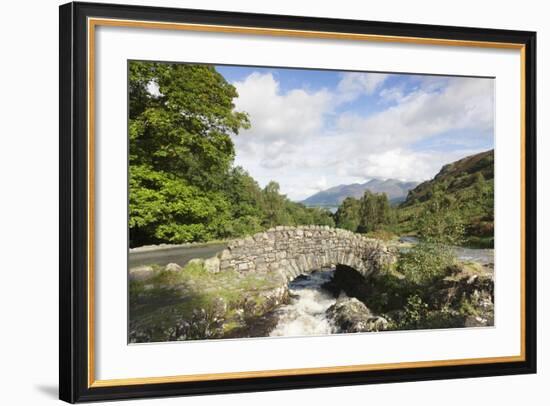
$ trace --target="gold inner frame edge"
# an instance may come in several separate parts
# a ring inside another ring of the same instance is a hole
[[[525,291],[525,173],[526,158],[525,154],[526,120],[525,71],[526,57],[524,44],[514,43],[444,39],[316,31],[201,24],[175,23],[101,18],[88,18],[87,27],[88,60],[87,65],[88,95],[88,266],[87,274],[88,312],[88,388],[94,388],[120,386],[234,379],[257,378],[352,372],[387,370],[402,368],[418,368],[513,362],[521,362],[526,360]],[[94,232],[95,154],[95,30],[96,26],[103,26],[227,33],[253,35],[349,40],[442,46],[472,47],[520,50],[520,123],[521,219],[520,253],[521,257],[520,278],[520,355],[511,356],[389,363],[303,368],[179,375],[171,376],[95,380],[95,323]]]

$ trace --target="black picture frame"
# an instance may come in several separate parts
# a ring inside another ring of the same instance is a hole
[[[60,184],[60,241],[59,298],[60,334],[59,351],[60,355],[59,396],[63,401],[74,402],[185,395],[227,393],[428,380],[536,373],[536,62],[536,32],[349,20],[152,7],[84,3],[68,3],[60,7],[60,32],[59,39],[60,61],[60,104],[59,108],[60,140],[59,180]],[[361,34],[461,41],[482,41],[488,43],[509,43],[522,45],[524,54],[524,146],[525,150],[524,189],[525,267],[524,290],[524,359],[519,361],[481,364],[421,367],[353,372],[315,373],[296,375],[106,386],[95,387],[89,383],[88,322],[89,289],[87,275],[88,259],[88,240],[87,135],[88,116],[87,101],[87,21],[89,17],[177,23],[186,23],[324,32]]]

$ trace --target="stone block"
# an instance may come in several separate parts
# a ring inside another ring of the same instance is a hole
[[[166,265],[165,270],[171,272],[180,272],[182,269],[182,267],[177,264],[173,263],[168,263],[170,264]]]
[[[231,258],[231,251],[228,249],[224,249],[219,255],[220,260],[226,260]]]
[[[211,257],[213,258],[209,258],[204,261],[204,266],[207,272],[214,273],[216,273],[220,271],[220,259],[217,257]]]
[[[231,261],[225,260],[224,260],[220,262],[220,270],[228,270],[229,268],[233,268]]]

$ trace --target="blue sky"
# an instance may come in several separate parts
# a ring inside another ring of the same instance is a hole
[[[292,199],[299,201],[318,191],[341,184],[361,182],[374,178],[422,181],[433,177],[443,165],[465,156],[494,147],[494,79],[357,72],[350,72],[273,68],[217,66],[217,70],[236,87],[239,96],[235,101],[236,109],[249,113],[252,126],[234,137],[236,148],[236,164],[242,166],[263,186],[272,179],[280,183],[282,192]]]

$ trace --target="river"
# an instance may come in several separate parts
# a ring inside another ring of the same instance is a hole
[[[453,249],[458,259],[462,261],[477,262],[484,265],[494,263],[494,249],[479,249],[473,248],[461,247],[455,246]],[[419,242],[418,238],[411,236],[403,236],[398,240],[403,243],[408,243],[415,244]]]

